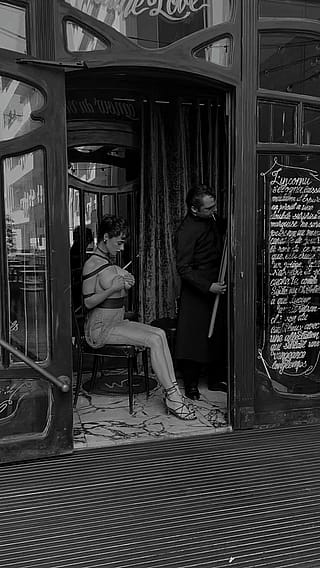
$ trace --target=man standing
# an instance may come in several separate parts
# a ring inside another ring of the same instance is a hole
[[[223,237],[216,218],[216,201],[213,191],[208,187],[201,184],[190,189],[187,195],[186,202],[188,211],[177,232],[176,247],[177,269],[181,279],[181,288],[176,341],[176,357],[179,368],[182,373],[185,387],[185,395],[192,399],[199,399],[200,395],[198,388],[199,378],[204,368],[209,369],[208,376],[208,388],[212,390],[226,390],[226,369],[227,365],[226,332],[226,320],[219,334],[215,333],[213,340],[208,340],[208,334],[213,306],[216,294],[225,294],[226,286],[224,282],[218,282],[219,271],[223,246]],[[225,311],[219,305],[218,314],[221,320],[221,312]],[[216,344],[217,336],[220,344]]]

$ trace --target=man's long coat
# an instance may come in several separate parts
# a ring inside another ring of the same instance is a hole
[[[216,222],[211,218],[205,219],[194,216],[188,212],[177,232],[176,239],[177,269],[181,279],[181,288],[177,328],[175,355],[177,359],[189,359],[203,363],[208,363],[212,358],[211,348],[208,339],[208,334],[215,295],[209,291],[210,285],[218,280],[222,249],[222,240],[221,233]]]

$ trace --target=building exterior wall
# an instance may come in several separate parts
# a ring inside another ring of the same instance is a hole
[[[314,422],[320,419],[319,353],[320,343],[319,299],[319,231],[320,171],[318,123],[319,119],[320,9],[316,1],[228,0],[169,2],[117,2],[106,0],[26,1],[0,3],[5,29],[0,35],[0,47],[3,53],[1,106],[2,153],[7,161],[2,163],[2,187],[4,210],[11,211],[19,193],[13,191],[15,174],[36,156],[28,151],[42,145],[40,125],[48,120],[48,101],[53,94],[49,74],[65,72],[67,89],[60,86],[56,101],[67,101],[69,113],[90,114],[99,122],[99,113],[106,113],[99,105],[92,110],[94,100],[80,94],[99,89],[99,76],[113,88],[121,74],[130,78],[131,86],[137,69],[137,86],[141,78],[161,85],[162,78],[176,75],[193,84],[206,84],[206,91],[219,92],[225,97],[225,111],[228,116],[228,233],[230,412],[234,428]],[[42,184],[38,168],[32,179],[39,191],[25,191],[20,183],[21,202],[20,227],[23,222],[23,204],[33,199],[44,227],[45,217],[52,226],[51,212],[42,213]],[[1,261],[8,272],[7,245],[12,225],[3,217]],[[14,333],[14,321],[7,310],[3,310],[1,335],[10,340]],[[65,153],[60,162],[55,140],[45,136],[64,184]],[[73,84],[80,85],[77,100],[68,98],[68,87]],[[8,364],[15,373],[7,354],[2,352],[3,378]],[[33,235],[39,252],[45,245],[41,235]],[[13,163],[13,156],[24,154],[24,164]],[[60,290],[46,287],[47,300]],[[50,254],[46,261],[47,274],[53,269]],[[8,304],[10,290],[0,298],[4,306]],[[44,349],[52,350],[51,331]],[[66,119],[60,125],[62,138],[66,133]],[[50,317],[43,307],[43,322]],[[17,76],[22,83],[17,88],[14,81]],[[52,322],[42,324],[53,330]]]

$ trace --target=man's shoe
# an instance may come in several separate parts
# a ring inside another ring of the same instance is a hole
[[[228,390],[228,386],[226,381],[220,381],[216,383],[212,383],[208,385],[208,390],[210,391],[214,391],[227,392]]]
[[[185,396],[191,399],[192,400],[199,400],[200,398],[200,393],[197,386],[190,385],[185,387]]]

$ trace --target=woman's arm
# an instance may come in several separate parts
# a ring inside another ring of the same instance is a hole
[[[115,274],[113,270],[113,266],[102,266],[93,261],[93,259],[89,259],[84,265],[82,291],[84,299],[84,304],[87,309],[92,309],[97,306],[109,297],[113,296],[115,293],[123,291],[124,287],[124,279],[122,275]],[[100,267],[101,273],[99,270]]]
[[[85,286],[86,283],[83,283],[83,288],[84,304],[87,309],[92,309],[102,303],[106,299],[118,291],[123,290],[124,284],[124,279],[121,275],[116,275],[113,279],[111,285],[107,289],[100,291],[91,293],[92,295],[86,297]]]

